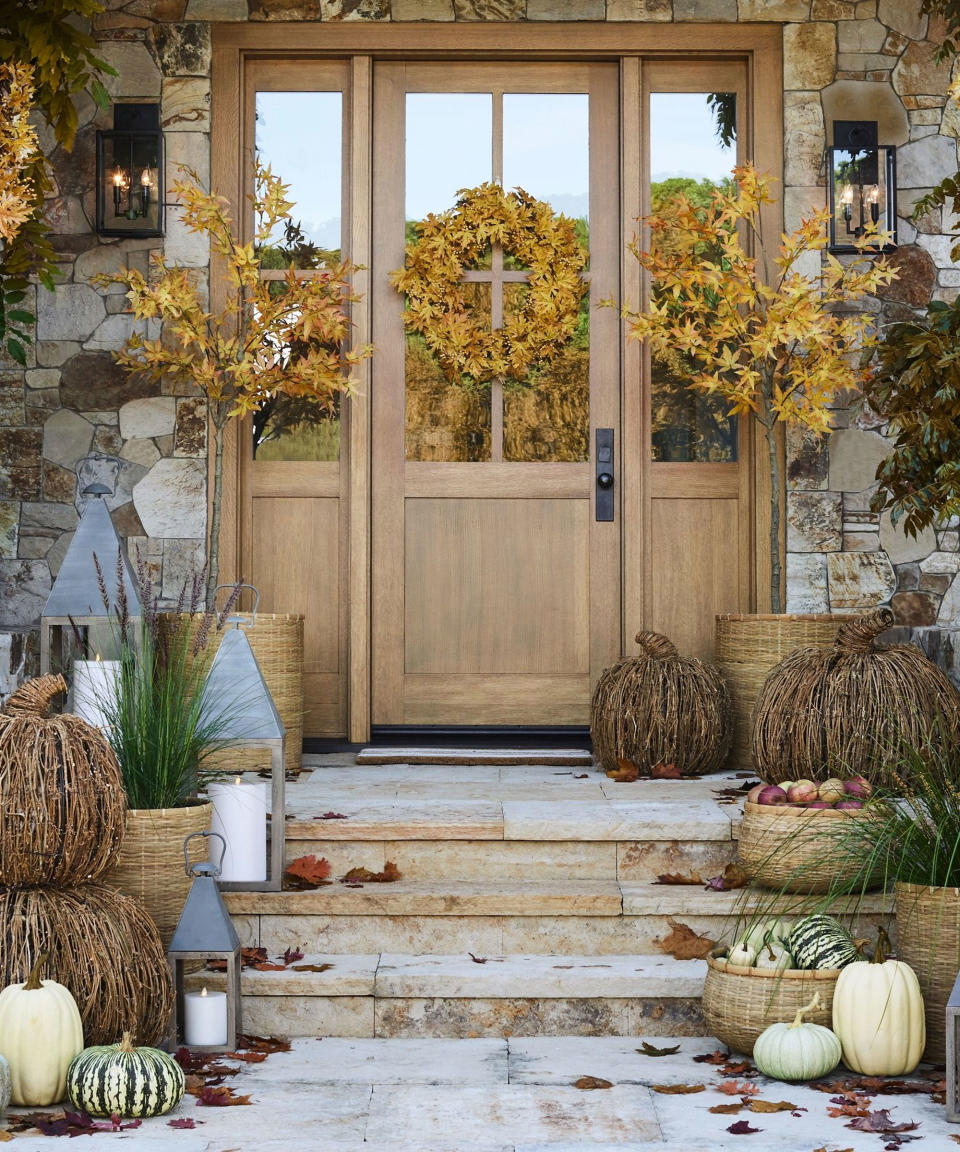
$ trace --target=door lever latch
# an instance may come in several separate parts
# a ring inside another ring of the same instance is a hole
[[[595,455],[596,483],[595,517],[598,522],[608,522],[614,520],[615,490],[614,463],[614,430],[610,428],[596,428],[596,451]]]

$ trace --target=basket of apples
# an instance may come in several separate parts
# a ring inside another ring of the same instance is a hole
[[[861,776],[846,780],[831,778],[819,784],[810,780],[785,781],[778,785],[758,784],[747,795],[739,837],[738,852],[740,863],[755,883],[767,888],[795,893],[822,893],[828,891],[837,871],[836,851],[830,852],[831,844],[824,834],[826,822],[858,820],[871,795],[871,784]]]

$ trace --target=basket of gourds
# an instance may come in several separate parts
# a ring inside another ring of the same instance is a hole
[[[756,1040],[774,1023],[788,1023],[819,994],[819,1003],[805,1012],[810,1022],[826,1027],[831,1023],[834,992],[842,968],[858,958],[858,948],[849,932],[832,916],[808,915],[791,924],[782,919],[762,920],[752,925],[729,949],[707,958],[708,967],[702,999],[703,1012],[708,1032],[734,1051],[752,1056]]]

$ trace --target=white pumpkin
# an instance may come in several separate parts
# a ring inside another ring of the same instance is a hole
[[[903,962],[886,958],[886,933],[881,929],[873,960],[854,962],[842,970],[837,981],[833,1005],[833,1029],[841,1041],[844,1063],[851,1071],[870,1076],[899,1076],[913,1072],[920,1060],[926,1041],[924,1005],[918,979],[912,968]]]
[[[46,958],[44,953],[38,959],[25,983],[10,985],[0,993],[0,1053],[9,1063],[11,1078],[11,1102],[17,1106],[44,1107],[59,1102],[66,1097],[66,1074],[71,1061],[83,1048],[82,1022],[76,1002],[67,988],[55,981],[39,979],[39,972]]]
[[[756,950],[742,941],[730,949],[727,959],[729,964],[744,967],[752,967],[756,959]]]
[[[11,1100],[11,1076],[9,1062],[2,1056],[0,1056],[0,1119],[4,1116],[7,1108]]]
[[[761,951],[763,946],[768,943],[784,943],[787,939],[790,929],[788,922],[781,918],[775,919],[762,919],[753,924],[743,936],[742,943],[751,948],[756,952]]]
[[[789,1024],[780,1022],[770,1025],[758,1038],[754,1045],[753,1058],[758,1069],[765,1075],[774,1079],[791,1082],[804,1081],[824,1076],[836,1068],[841,1058],[841,1044],[837,1036],[828,1028],[804,1021],[804,1015],[820,1006],[820,995],[817,991],[810,1003],[798,1011],[793,1022]]]
[[[793,969],[793,959],[788,949],[782,944],[769,942],[760,949],[755,962],[755,967],[763,969],[770,969],[780,971]]]

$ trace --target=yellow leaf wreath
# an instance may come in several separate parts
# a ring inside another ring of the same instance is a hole
[[[450,382],[483,384],[506,376],[523,382],[533,366],[550,361],[576,331],[579,304],[586,288],[581,276],[587,256],[575,233],[574,222],[518,188],[508,193],[496,183],[485,183],[476,188],[459,190],[455,206],[439,214],[431,214],[416,225],[417,240],[406,246],[404,268],[390,273],[391,284],[406,295],[405,328],[421,334]],[[466,299],[462,279],[465,269],[475,268],[491,245],[498,245],[529,272],[519,304],[504,320],[502,328],[492,331],[476,317]]]

